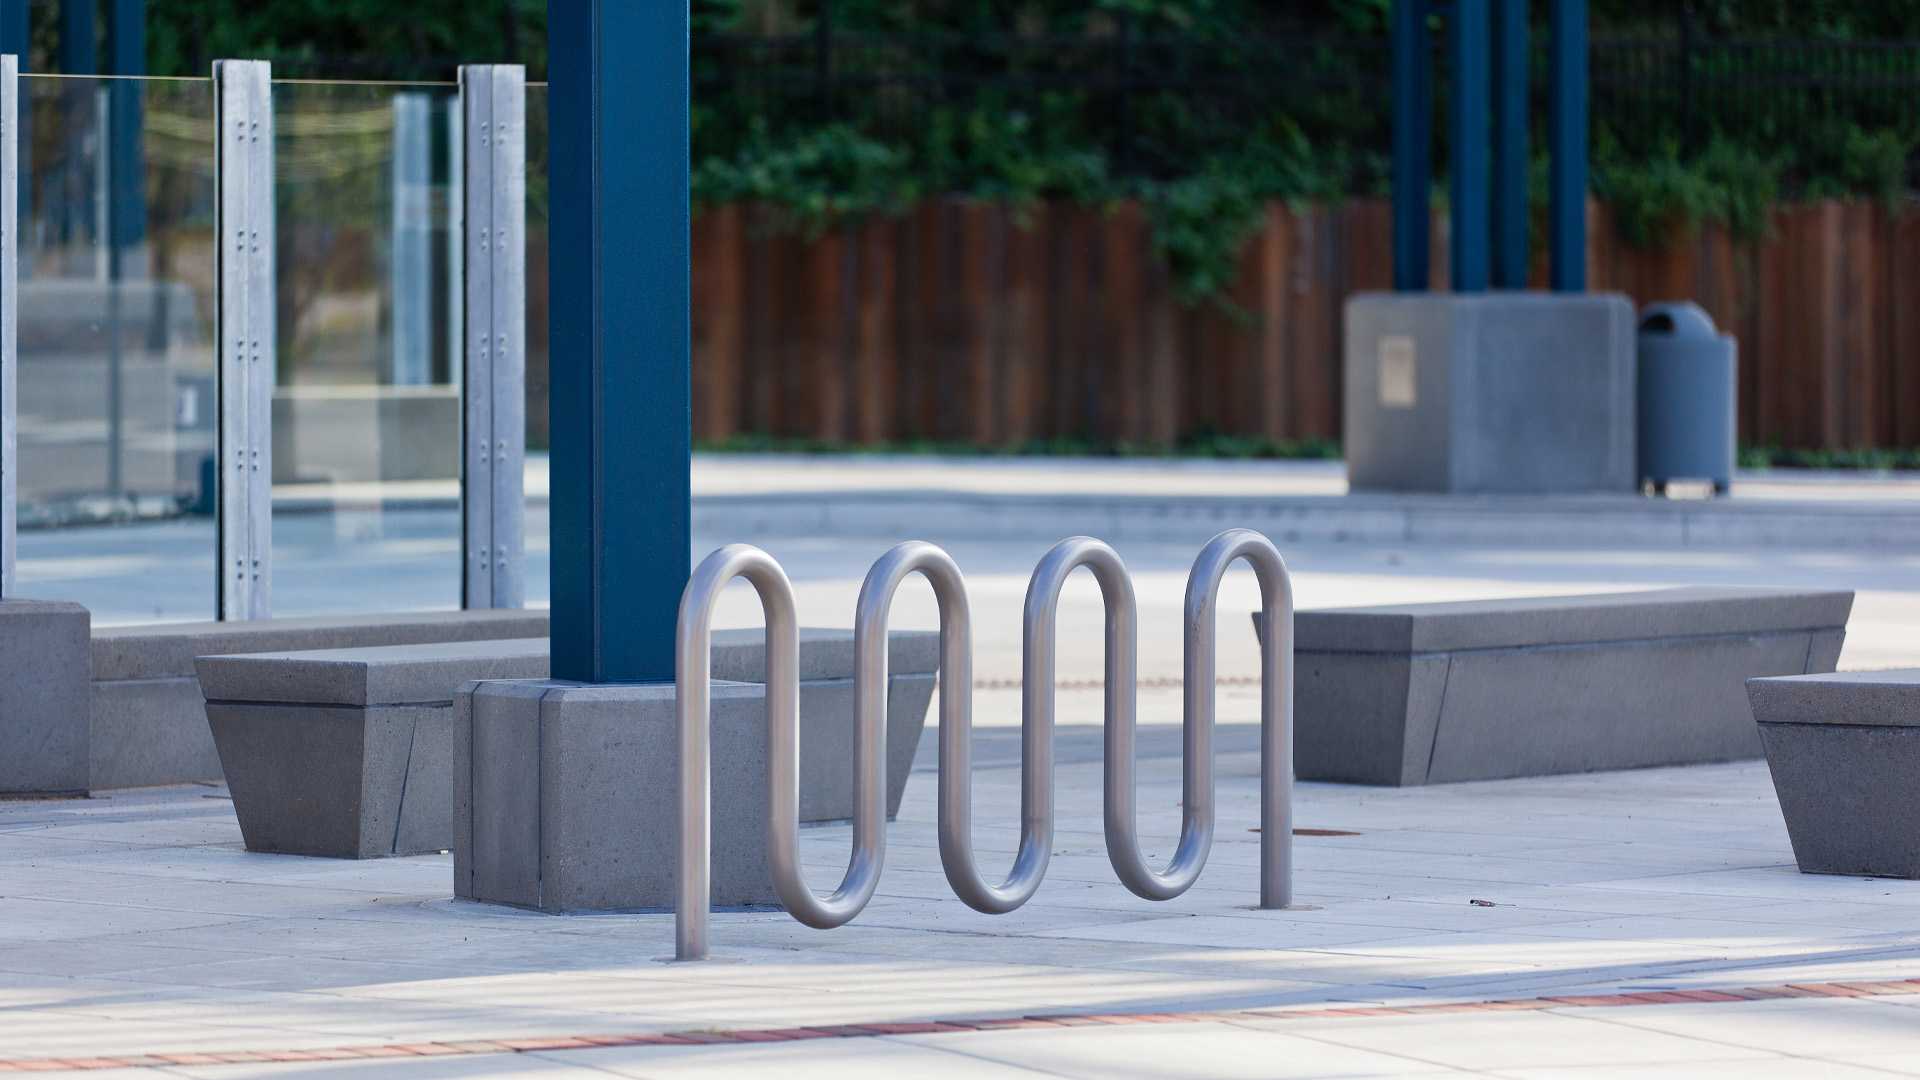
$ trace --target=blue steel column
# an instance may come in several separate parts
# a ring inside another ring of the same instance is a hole
[[[142,151],[143,102],[139,83],[116,81],[110,83],[109,131],[110,143],[109,216],[114,261],[118,260],[121,251],[144,241],[146,220],[144,163]],[[107,0],[106,74],[121,76],[145,76],[146,26],[146,0]]]
[[[29,18],[30,0],[0,0],[0,53],[12,54],[18,57],[18,71],[22,74],[28,73],[30,56],[30,23]]]
[[[1549,224],[1550,286],[1554,291],[1580,292],[1586,289],[1586,201],[1588,170],[1588,57],[1586,0],[1550,0],[1549,52],[1550,103],[1549,134],[1551,161]]]
[[[88,75],[97,74],[95,23],[95,0],[59,0],[57,52],[59,68],[63,74]]]
[[[1449,24],[1451,83],[1450,182],[1451,286],[1454,292],[1484,292],[1489,282],[1489,188],[1488,149],[1489,125],[1489,0],[1451,0]]]
[[[1431,98],[1430,37],[1427,25],[1428,0],[1394,0],[1392,12],[1392,121],[1393,287],[1400,291],[1425,291],[1430,285]]]
[[[690,265],[688,11],[686,3],[619,0],[551,0],[549,5],[550,83],[550,344],[552,672],[556,679],[590,682],[669,681],[674,678],[677,608],[690,571]]]
[[[1525,289],[1529,266],[1529,224],[1527,139],[1530,106],[1528,26],[1528,0],[1494,0],[1493,27],[1493,129],[1491,278],[1494,288]]]

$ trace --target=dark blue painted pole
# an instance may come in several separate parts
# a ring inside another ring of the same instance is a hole
[[[690,572],[690,264],[688,10],[684,0],[550,0],[550,346],[552,674],[555,678],[583,682],[669,681],[674,677],[677,606]]]
[[[18,56],[18,72],[24,74],[30,70],[30,39],[29,0],[0,0],[0,53],[12,54]]]
[[[60,71],[66,74],[92,75],[97,73],[95,22],[95,0],[59,0],[57,52]]]
[[[110,83],[110,218],[115,260],[120,250],[138,245],[144,238],[146,221],[145,182],[142,133],[143,103],[141,88],[137,83],[116,80]],[[106,74],[138,77],[146,73],[146,0],[107,0]]]
[[[1526,288],[1529,268],[1529,224],[1527,139],[1530,106],[1528,60],[1528,0],[1493,0],[1493,131],[1491,280],[1495,288],[1520,289]]]
[[[1430,36],[1427,25],[1428,0],[1394,0],[1392,11],[1392,121],[1393,287],[1400,291],[1424,291],[1430,286],[1431,99]]]
[[[1588,182],[1588,48],[1587,6],[1585,0],[1550,0],[1549,80],[1550,84],[1549,148],[1551,156],[1549,223],[1550,285],[1556,291],[1580,292],[1586,289],[1586,198]]]
[[[1451,287],[1454,292],[1485,292],[1489,282],[1489,221],[1490,173],[1488,164],[1490,64],[1490,33],[1489,0],[1451,0],[1449,26],[1451,81],[1450,181]]]

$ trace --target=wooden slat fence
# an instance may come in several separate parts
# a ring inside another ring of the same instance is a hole
[[[1177,304],[1137,207],[1110,211],[1059,204],[1016,210],[948,199],[814,240],[777,232],[763,209],[735,204],[704,212],[694,221],[694,430],[700,439],[755,433],[857,444],[923,438],[994,445],[1059,436],[1165,444],[1202,429],[1277,440],[1340,435],[1340,304],[1353,291],[1386,287],[1390,279],[1390,210],[1378,199],[1306,208],[1268,207],[1265,228],[1242,252],[1233,313]],[[1920,211],[1831,201],[1778,209],[1769,239],[1741,245],[1711,226],[1671,249],[1635,249],[1620,241],[1603,206],[1591,208],[1589,276],[1593,288],[1623,290],[1637,302],[1693,297],[1740,339],[1740,427],[1743,440],[1799,447],[1920,446]],[[530,390],[543,398],[545,370],[534,370]],[[1445,222],[1439,221],[1433,250],[1444,253]],[[542,424],[544,400],[535,400],[529,420]]]

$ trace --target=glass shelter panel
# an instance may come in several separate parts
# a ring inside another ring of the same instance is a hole
[[[96,624],[212,618],[214,602],[215,539],[212,486],[215,412],[214,101],[210,80],[24,76],[19,85],[24,125],[19,152],[19,592],[25,596],[76,601],[88,606]]]
[[[454,84],[369,84],[287,82],[274,84],[278,322],[278,369],[274,403],[274,615],[281,616],[458,608],[461,603],[460,518],[460,245],[449,177],[458,176],[459,104]]]

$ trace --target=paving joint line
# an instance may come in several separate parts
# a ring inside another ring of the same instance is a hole
[[[691,1030],[653,1034],[621,1034],[417,1042],[294,1050],[182,1052],[105,1056],[0,1060],[0,1073],[94,1071],[171,1065],[206,1065],[419,1057],[468,1056],[642,1046],[733,1045],[806,1040],[1149,1024],[1185,1024],[1335,1018],[1358,1018],[1487,1012],[1743,1002],[1800,998],[1850,998],[1920,995],[1920,977],[1906,980],[1813,982],[1713,989],[1627,992],[1392,1006],[1288,1007],[1197,1012],[1046,1014],[1012,1017],[915,1022],[886,1022],[765,1029]]]

